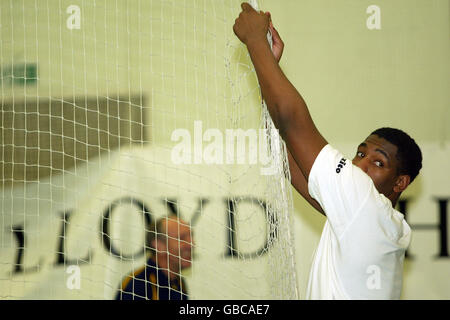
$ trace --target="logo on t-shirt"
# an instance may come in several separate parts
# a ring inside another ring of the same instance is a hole
[[[338,173],[340,173],[342,168],[346,165],[346,161],[348,161],[344,158],[342,158],[337,166],[336,171],[336,173],[340,174]]]

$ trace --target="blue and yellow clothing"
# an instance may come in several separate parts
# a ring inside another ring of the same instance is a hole
[[[152,256],[147,261],[146,265],[125,277],[122,283],[121,288],[116,296],[116,300],[187,300],[188,298],[185,282],[180,277],[170,280],[162,270],[157,268]]]

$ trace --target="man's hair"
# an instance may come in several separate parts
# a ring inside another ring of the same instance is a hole
[[[385,127],[384,128],[380,128],[372,132],[371,135],[375,135],[386,140],[391,143],[397,147],[397,153],[396,157],[399,162],[398,174],[405,174],[410,176],[411,182],[415,179],[419,172],[422,167],[422,154],[420,149],[415,140],[411,138],[408,134],[401,130],[393,128]]]

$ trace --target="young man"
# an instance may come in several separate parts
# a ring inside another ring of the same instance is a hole
[[[284,45],[270,21],[270,13],[256,12],[248,3],[242,3],[242,10],[233,27],[235,34],[247,47],[256,71],[263,95],[273,121],[288,148],[292,184],[311,205],[327,217],[320,241],[311,268],[306,298],[313,299],[400,299],[404,254],[410,242],[411,231],[402,214],[393,209],[399,196],[416,177],[421,167],[422,155],[416,143],[405,133],[397,129],[385,128],[374,131],[358,147],[355,157],[351,162],[345,158],[327,142],[317,129],[301,96],[285,76],[278,65]],[[270,28],[273,38],[273,54],[265,37]]]

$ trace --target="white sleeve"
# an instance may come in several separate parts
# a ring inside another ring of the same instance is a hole
[[[318,201],[324,211],[331,226],[338,237],[339,237],[356,216],[366,201],[374,185],[370,177],[357,167],[353,165],[351,160],[345,159],[341,153],[329,145],[326,145],[320,152],[315,161],[310,172],[308,183],[308,189],[311,196]]]

